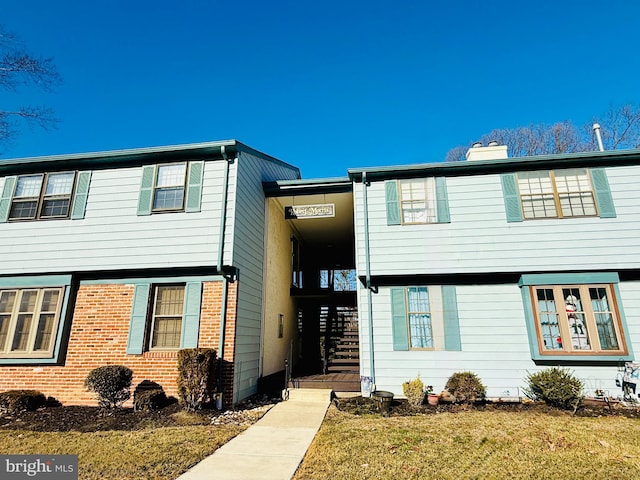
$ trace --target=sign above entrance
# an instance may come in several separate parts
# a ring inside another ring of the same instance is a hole
[[[335,204],[319,204],[317,205],[310,205],[288,206],[285,207],[285,219],[321,218],[334,217],[335,215]]]

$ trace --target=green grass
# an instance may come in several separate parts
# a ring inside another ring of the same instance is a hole
[[[208,426],[185,425],[178,427],[168,427],[131,431],[111,431],[86,433],[76,432],[42,432],[7,430],[0,430],[0,454],[78,454],[79,466],[79,479],[87,480],[100,479],[136,480],[149,479],[174,479],[246,428],[238,425]]]
[[[640,419],[613,416],[592,418],[576,417],[564,413],[469,411],[400,417],[383,417],[376,415],[357,416],[330,408],[326,419],[295,476],[294,480],[409,479],[563,479],[596,479],[607,478],[626,479],[637,478],[640,471]]]

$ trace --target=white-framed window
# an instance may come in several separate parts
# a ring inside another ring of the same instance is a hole
[[[76,172],[62,172],[58,173],[50,173],[23,175],[17,177],[8,216],[8,220],[25,220],[69,218],[76,176]]]
[[[524,219],[559,218],[597,216],[598,212],[594,190],[588,170],[584,168],[573,168],[560,170],[523,172],[517,173],[517,182]]]
[[[422,178],[399,180],[400,198],[400,207],[402,224],[416,224],[437,223],[436,189],[434,178]]]
[[[160,349],[158,350],[178,349],[180,346],[182,327],[184,316],[185,285],[156,285],[153,290],[153,303],[151,309],[149,335],[149,342],[148,346],[150,350]]]
[[[184,209],[185,188],[187,167],[187,163],[180,163],[176,164],[157,165],[153,195],[152,211],[175,211]]]
[[[25,288],[23,289],[6,289],[0,290],[0,358],[9,358],[50,357],[53,351],[58,324],[60,320],[64,288]]]
[[[443,350],[458,351],[462,348],[457,307],[456,287],[452,285],[416,285],[412,286],[390,288],[391,312],[391,322],[393,337],[393,350]]]
[[[615,291],[612,284],[589,284],[583,285],[529,285],[535,325],[536,338],[540,355],[627,355],[627,350]]]
[[[420,349],[425,348],[429,349],[434,348],[434,336],[432,320],[431,304],[428,287],[409,287],[407,290],[407,319],[409,334],[409,347]]]

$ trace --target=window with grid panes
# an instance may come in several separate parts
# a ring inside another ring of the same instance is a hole
[[[621,324],[613,289],[610,284],[594,285],[565,285],[531,286],[531,291],[538,343],[542,354],[587,354],[591,355],[604,354],[608,355],[625,353]]]
[[[517,181],[522,207],[524,219],[581,217],[598,215],[593,188],[588,170],[579,168],[548,171],[522,172],[517,174]]]
[[[432,319],[428,287],[409,287],[407,290],[407,312],[410,348],[433,348],[434,344],[432,324]]]
[[[63,294],[63,288],[36,288],[32,289],[12,289],[0,290],[0,357],[42,357],[50,355],[53,350],[59,320]]]
[[[434,178],[420,178],[418,179],[412,179],[402,180],[399,182],[400,190],[400,204],[402,223],[407,224],[433,223],[437,222],[437,216],[436,193]]]
[[[179,164],[159,165],[157,168],[153,196],[153,203],[152,207],[153,211],[174,210],[180,210],[184,208],[185,187],[187,163],[181,163]]]
[[[8,220],[27,220],[61,218],[68,218],[69,216],[76,174],[72,172],[25,175],[17,177],[15,188],[11,201]]]
[[[180,347],[181,335],[184,311],[184,303],[185,285],[173,285],[171,286],[156,286],[154,290],[154,301],[152,310],[149,349],[176,349]]]

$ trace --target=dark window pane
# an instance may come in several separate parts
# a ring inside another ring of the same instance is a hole
[[[53,327],[55,320],[55,314],[42,314],[37,328],[36,337],[33,350],[36,351],[45,351],[49,349],[52,337]]]
[[[11,206],[9,217],[11,219],[26,219],[35,218],[36,214],[37,204],[37,200],[31,201],[14,201]]]
[[[69,211],[70,199],[53,199],[47,200],[46,198],[43,202],[43,208],[41,213],[41,217],[66,217]]]
[[[183,205],[184,189],[183,187],[171,188],[157,189],[154,194],[153,210],[175,210],[182,209]]]

